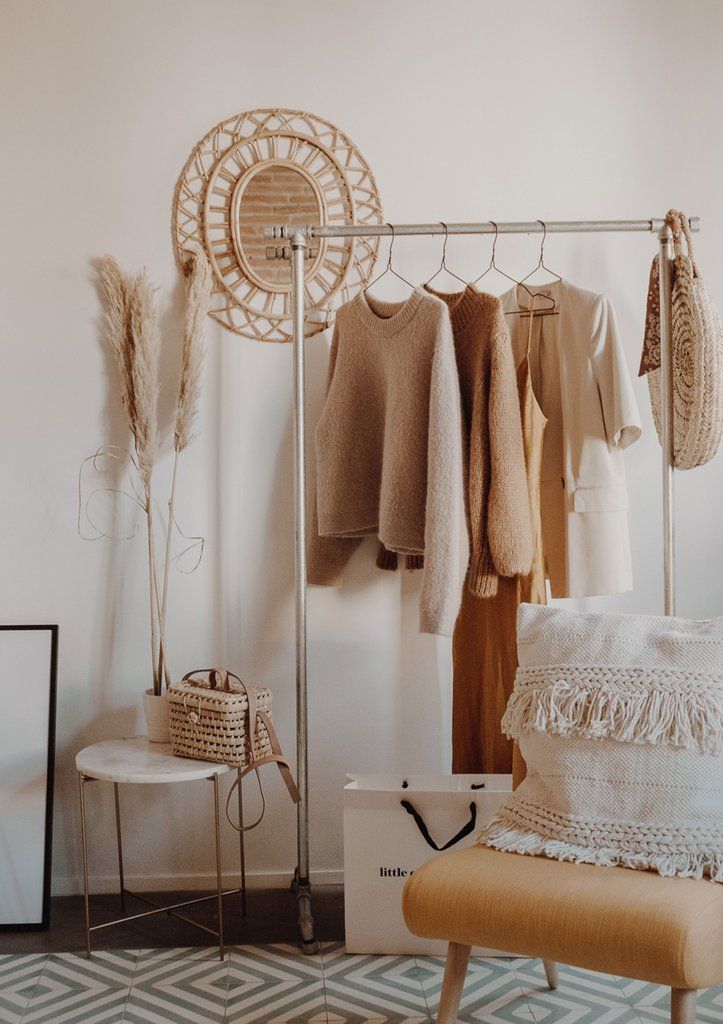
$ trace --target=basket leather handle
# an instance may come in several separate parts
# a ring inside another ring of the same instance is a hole
[[[694,256],[691,230],[689,220],[687,216],[683,211],[679,211],[679,215],[681,222],[683,233],[685,238],[692,269],[695,277],[700,278],[700,273]]]
[[[683,248],[683,237],[685,240],[687,252],[694,278],[700,278],[700,273],[694,255],[691,230],[688,217],[683,211],[672,209],[666,214],[666,220],[673,232],[674,254],[676,258],[685,255]]]
[[[666,220],[672,231],[673,235],[673,239],[674,255],[676,258],[684,255],[682,243],[682,231],[681,216],[679,211],[671,208],[666,215]]]
[[[231,692],[229,681],[229,677],[237,680],[246,691],[248,688],[236,674],[226,669],[220,668],[212,668],[208,669],[196,669],[186,673],[183,677],[182,681],[189,681],[192,676],[202,674],[208,677],[210,689],[214,690],[219,688],[225,692]]]

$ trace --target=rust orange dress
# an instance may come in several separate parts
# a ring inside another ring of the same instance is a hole
[[[543,442],[546,421],[533,390],[530,367],[530,341],[534,317],[530,317],[526,352],[517,369],[517,378],[534,549],[531,572],[525,577],[499,577],[497,594],[491,597],[476,597],[465,584],[460,610],[453,637],[452,772],[457,773],[510,773],[513,768],[513,743],[501,733],[500,722],[513,686],[517,667],[516,620],[518,606],[523,602],[546,604],[546,587],[540,509],[540,483]]]

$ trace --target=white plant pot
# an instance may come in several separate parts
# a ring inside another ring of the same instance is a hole
[[[153,689],[148,689],[143,695],[143,707],[146,720],[148,738],[153,743],[171,743],[169,703],[167,692],[160,695],[154,694]]]

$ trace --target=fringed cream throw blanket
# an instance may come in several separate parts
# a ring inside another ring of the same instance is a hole
[[[518,674],[502,724],[507,735],[518,740],[529,774],[481,836],[480,841],[497,849],[584,863],[654,870],[663,875],[712,879],[723,883],[723,619],[696,621],[662,617],[579,613],[523,604],[518,615]]]

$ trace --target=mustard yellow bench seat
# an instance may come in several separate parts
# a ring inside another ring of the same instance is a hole
[[[471,946],[479,945],[544,959],[551,987],[555,986],[557,962],[670,986],[673,990],[673,1024],[686,1024],[695,1020],[695,990],[723,983],[723,885],[704,880],[665,878],[650,872],[567,863],[476,846],[440,855],[419,869],[407,882],[403,897],[403,912],[408,927],[415,935],[447,941],[450,947],[438,1022],[449,1024],[455,1020]]]

